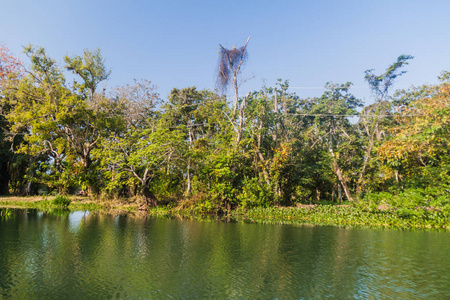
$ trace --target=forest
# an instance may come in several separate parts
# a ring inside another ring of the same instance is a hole
[[[450,162],[449,157],[450,73],[443,71],[439,77],[440,82],[402,90],[395,90],[395,80],[406,73],[413,56],[401,55],[383,71],[367,70],[363,75],[373,94],[374,103],[366,104],[352,94],[352,83],[325,83],[326,90],[320,97],[302,98],[289,91],[289,80],[280,79],[271,87],[266,86],[245,95],[239,93],[239,76],[246,59],[246,46],[228,49],[220,48],[216,90],[199,90],[195,87],[174,87],[167,99],[161,99],[153,82],[144,79],[106,91],[101,84],[111,76],[100,50],[86,50],[79,56],[64,57],[62,66],[47,54],[44,48],[28,46],[24,49],[29,61],[22,63],[3,45],[0,50],[0,195],[62,195],[85,194],[93,198],[141,201],[146,206],[177,206],[215,213],[241,208],[273,207],[323,203],[371,203],[378,206],[384,203],[398,207],[409,206],[450,210]]]

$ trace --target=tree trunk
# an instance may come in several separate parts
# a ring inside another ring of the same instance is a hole
[[[31,195],[31,183],[32,183],[30,179],[29,182],[28,180],[25,186],[25,189],[24,194],[27,196]]]
[[[191,164],[191,160],[189,156],[188,160],[187,171],[187,187],[185,192],[185,196],[189,196],[191,191],[191,179],[190,174]]]
[[[366,169],[368,165],[371,154],[374,144],[374,138],[372,135],[369,140],[369,144],[366,153],[362,168],[360,172],[357,184],[357,196],[359,197],[362,192],[362,190],[364,182],[364,177]]]
[[[151,192],[147,184],[144,184],[143,188],[142,189],[142,194],[144,202],[139,208],[139,210],[148,210],[149,207],[156,207],[157,205],[157,199],[155,195]]]
[[[28,196],[29,195],[31,195],[31,189],[32,179],[34,176],[34,170],[32,170],[32,166],[34,162],[34,158],[32,157],[30,157],[29,162],[27,181],[26,185],[25,186],[24,194]]]
[[[235,94],[235,96],[233,108],[233,115],[235,116],[237,110],[238,100],[238,90],[237,77],[237,73],[239,70],[234,73],[233,82]]]
[[[330,132],[329,147],[329,151],[332,157],[333,163],[333,168],[344,190],[346,196],[349,201],[353,201],[353,199],[351,195],[345,179],[339,166],[337,162],[336,156],[333,150],[332,145],[332,135]]]
[[[334,166],[335,172],[344,190],[344,192],[346,196],[349,201],[353,201],[353,199],[351,195],[345,179],[343,176],[341,171],[336,161],[333,162]]]
[[[275,87],[274,92],[274,112],[277,113],[278,113],[278,101],[277,94],[277,90]]]
[[[246,101],[249,96],[250,96],[250,91],[244,98],[241,105],[239,112],[239,123],[237,131],[236,146],[236,148],[239,144],[241,140],[243,123],[244,117],[244,110],[246,105]]]
[[[191,178],[190,174],[191,168],[191,153],[189,153],[188,161],[187,166],[187,187],[185,192],[185,196],[189,196],[191,191]],[[192,124],[190,119],[188,119],[189,131],[189,150],[190,152],[193,147],[194,139],[194,134]]]
[[[87,187],[87,191],[84,191],[90,196],[98,196],[100,192],[99,188],[94,182],[90,175],[87,179],[86,183]],[[89,169],[92,163],[92,161],[90,157],[90,150],[84,150],[81,159],[81,163],[84,169],[84,171],[83,169],[84,174],[89,174]]]
[[[10,174],[8,165],[8,161],[6,155],[2,157],[1,156],[0,171],[0,195],[8,195],[9,193],[9,188]]]
[[[256,149],[256,153],[262,164],[262,169],[265,181],[266,181],[267,186],[270,186],[270,178],[269,174],[266,169],[266,164],[265,159],[261,152],[260,153],[259,149]]]
[[[274,127],[272,136],[274,144],[274,147],[277,147],[278,143],[278,135],[280,124],[281,123],[277,120]],[[277,94],[277,90],[275,87],[274,96],[274,109],[275,117],[276,115],[278,120],[278,118],[277,113],[278,115],[278,101]],[[260,127],[262,127],[261,125]]]

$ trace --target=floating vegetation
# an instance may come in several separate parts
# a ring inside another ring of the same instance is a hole
[[[403,209],[393,210],[371,210],[356,206],[350,206],[319,205],[309,208],[253,208],[248,210],[239,217],[255,222],[268,223],[304,223],[326,225],[351,226],[383,227],[402,228],[439,228],[450,229],[450,216],[443,211],[435,210],[407,210]]]

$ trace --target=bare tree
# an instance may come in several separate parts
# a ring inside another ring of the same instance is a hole
[[[217,87],[219,91],[224,92],[228,89],[229,86],[232,82],[234,88],[235,96],[233,108],[233,113],[235,114],[237,110],[238,100],[238,88],[237,77],[243,64],[247,61],[248,54],[246,49],[250,38],[249,36],[245,45],[239,48],[234,47],[233,45],[232,49],[227,49],[220,45],[220,55],[219,57],[218,68]]]

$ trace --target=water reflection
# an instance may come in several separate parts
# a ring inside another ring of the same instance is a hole
[[[81,227],[80,224],[89,214],[89,212],[87,211],[76,211],[71,213],[70,213],[68,217],[69,223],[71,227],[74,231],[76,231],[80,230]]]
[[[264,225],[258,224],[189,221],[140,218],[125,215],[113,216],[75,212],[68,214],[59,212],[45,213],[30,211],[16,211],[12,218],[0,220],[0,294],[5,298],[194,298],[237,298],[322,299],[328,297],[343,299],[351,298],[374,299],[412,299],[425,298],[444,299],[450,297],[449,274],[450,234],[445,232],[357,229],[351,229],[317,226]]]

